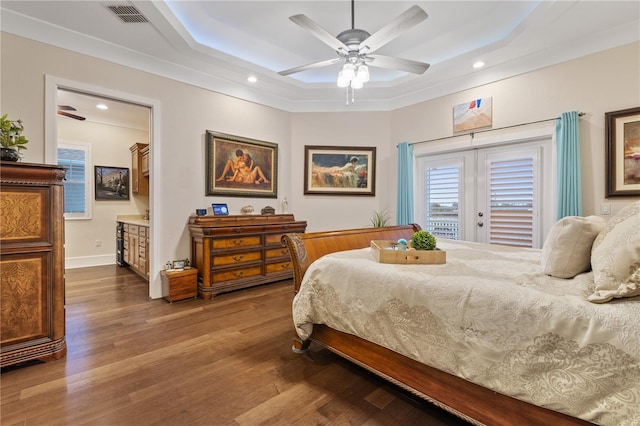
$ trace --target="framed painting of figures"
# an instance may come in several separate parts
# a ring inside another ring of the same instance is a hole
[[[277,171],[278,145],[273,143],[220,133],[207,130],[206,136],[206,195],[214,195],[248,197],[258,197],[277,198]]]
[[[370,147],[309,146],[305,146],[304,181],[304,194],[309,195],[317,194],[324,195],[356,195],[375,196],[375,173],[376,147]]]

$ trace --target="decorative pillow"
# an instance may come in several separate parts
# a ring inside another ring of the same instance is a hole
[[[606,225],[594,242],[591,257],[591,261],[594,273],[595,292],[586,299],[591,302],[600,303],[608,302],[614,298],[629,297],[640,295],[640,200],[620,210]]]
[[[590,270],[591,254],[593,242],[607,222],[599,216],[580,217],[576,216],[567,216],[555,223],[544,242],[542,252],[542,267],[545,274],[560,278],[572,278],[578,274]]]

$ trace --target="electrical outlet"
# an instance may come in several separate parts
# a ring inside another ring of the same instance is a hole
[[[602,203],[601,206],[601,214],[604,215],[610,215],[611,213],[611,207],[609,203]]]
[[[97,247],[101,247],[101,240],[97,239],[96,241],[95,239],[95,246]]]

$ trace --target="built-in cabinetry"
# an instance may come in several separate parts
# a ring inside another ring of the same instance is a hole
[[[147,145],[140,150],[141,156],[141,169],[142,175],[148,177],[149,175],[149,145]]]
[[[133,194],[144,195],[149,195],[149,177],[148,144],[136,143],[130,147],[132,158],[131,183],[131,191]],[[143,150],[147,153],[146,154],[142,152]],[[147,174],[143,174],[145,170]]]
[[[287,248],[281,243],[282,234],[305,232],[307,223],[303,221],[296,221],[292,214],[273,215],[190,216],[189,227],[191,238],[191,264],[198,269],[198,295],[205,299],[209,299],[220,293],[291,278],[293,274],[291,259]]]
[[[148,224],[144,220],[130,219],[124,219],[118,222],[118,226],[122,231],[122,250],[123,254],[122,259],[125,265],[127,265],[135,272],[147,280],[149,279],[149,264],[148,253],[150,232]]]
[[[0,170],[0,367],[32,360],[46,361],[61,358],[66,354],[65,328],[64,233],[64,193],[63,182],[65,171],[62,167],[39,164],[17,163],[1,161]]]

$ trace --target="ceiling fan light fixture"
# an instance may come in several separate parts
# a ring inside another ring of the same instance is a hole
[[[343,88],[348,87],[350,83],[350,80],[346,78],[345,79],[344,72],[342,71],[340,71],[338,75],[337,84],[338,87]]]
[[[359,89],[363,87],[364,83],[364,82],[356,78],[354,78],[351,82],[351,87],[354,89]]]
[[[365,83],[369,81],[370,77],[368,67],[367,65],[361,64],[357,69],[356,76],[355,78],[363,83]]]
[[[344,78],[350,81],[351,80],[355,77],[355,68],[353,64],[349,63],[345,63],[342,69],[343,77]]]

